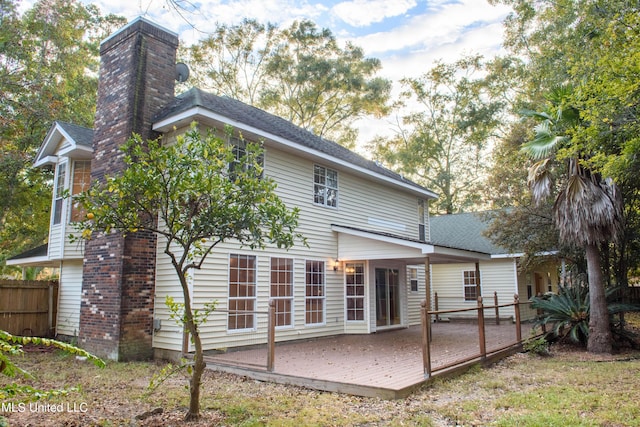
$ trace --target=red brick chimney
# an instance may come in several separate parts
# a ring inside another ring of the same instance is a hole
[[[153,116],[175,97],[176,53],[178,42],[178,35],[139,17],[103,41],[100,50],[101,60],[94,134],[91,179],[101,181],[123,170],[122,154],[119,148],[135,131],[145,140],[157,137],[151,128]],[[151,233],[136,233],[125,238],[118,234],[97,237],[87,242],[84,261],[79,336],[79,346],[102,357],[120,361],[146,359],[153,356],[152,342],[155,277],[156,236]]]

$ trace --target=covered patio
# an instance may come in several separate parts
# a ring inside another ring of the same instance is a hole
[[[344,335],[300,341],[277,343],[275,347],[274,369],[270,372],[266,369],[267,347],[263,346],[219,354],[209,354],[206,358],[207,366],[211,369],[228,372],[259,380],[300,386],[319,390],[390,399],[403,398],[434,378],[468,368],[471,364],[490,363],[520,350],[521,346],[516,339],[516,325],[511,322],[503,322],[499,325],[485,324],[486,356],[482,357],[479,352],[479,335],[477,322],[457,322],[432,323],[430,351],[432,374],[429,378],[424,373],[422,343],[422,328],[418,326],[364,335]],[[522,324],[521,337],[529,337],[531,324]]]

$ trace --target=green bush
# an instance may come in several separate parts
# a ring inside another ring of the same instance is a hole
[[[552,325],[552,335],[562,338],[567,337],[573,342],[586,345],[589,334],[589,314],[590,310],[588,285],[560,286],[557,294],[550,293],[537,297],[532,298],[532,308],[541,310],[542,314],[537,318],[535,326]],[[621,313],[632,311],[639,311],[640,307],[636,305],[623,304],[616,302],[620,287],[613,287],[606,290],[607,305],[612,328],[618,323],[613,320],[615,316]]]

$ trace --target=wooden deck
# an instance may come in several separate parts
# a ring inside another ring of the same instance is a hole
[[[389,399],[403,398],[435,377],[481,362],[491,362],[519,350],[521,346],[515,345],[516,337],[515,324],[503,321],[501,326],[486,324],[486,349],[490,355],[485,359],[479,358],[478,325],[473,323],[432,323],[431,361],[433,374],[427,379],[424,374],[420,327],[414,327],[366,335],[344,335],[276,344],[274,369],[271,373],[265,369],[267,352],[265,347],[206,356],[207,366],[211,369],[233,373],[264,381],[296,385],[314,389]],[[526,339],[529,335],[532,326],[524,324],[522,328],[522,337]]]

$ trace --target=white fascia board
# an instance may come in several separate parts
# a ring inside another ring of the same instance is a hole
[[[37,158],[35,162],[34,163],[34,167],[41,167],[50,165],[54,165],[58,163],[58,156],[50,155],[52,156],[48,156]]]
[[[510,254],[492,254],[491,257],[493,259],[499,259],[516,258],[524,256],[524,253],[514,253]]]
[[[515,258],[526,256],[525,255],[525,253],[513,253],[509,254],[497,254],[491,255],[492,260],[493,259]],[[539,252],[534,255],[535,256],[551,256],[556,255],[560,252],[558,251],[542,251],[544,252]]]
[[[339,226],[340,225],[332,225],[332,231],[334,231],[355,236],[398,245],[419,249],[421,250],[423,254],[433,253],[434,249],[434,246],[426,243],[420,243],[390,236],[381,235],[360,230],[356,230]]]
[[[6,260],[5,264],[9,266],[51,266],[57,264],[47,256],[40,256],[38,257],[32,257],[13,260]]]
[[[78,145],[74,143],[63,149],[58,152],[59,157],[60,156],[64,156],[70,154],[68,153],[77,152],[82,152],[87,155],[86,156],[82,156],[82,158],[90,158],[92,153],[93,153],[93,149],[90,147],[79,145]]]
[[[422,196],[428,199],[435,199],[438,197],[436,193],[410,185],[383,175],[379,174],[367,169],[308,147],[303,147],[296,143],[281,137],[277,136],[222,115],[214,113],[207,109],[200,107],[194,107],[190,109],[153,124],[152,130],[165,133],[171,130],[174,126],[179,127],[186,125],[194,121],[198,121],[198,117],[230,125],[234,128],[245,131],[275,142],[289,149],[301,152],[322,159],[372,177]]]
[[[44,165],[52,164],[50,160],[55,158],[51,147],[56,147],[63,135],[62,133],[62,129],[56,121],[49,130],[37,152],[35,157],[34,164],[35,167],[46,166]]]

